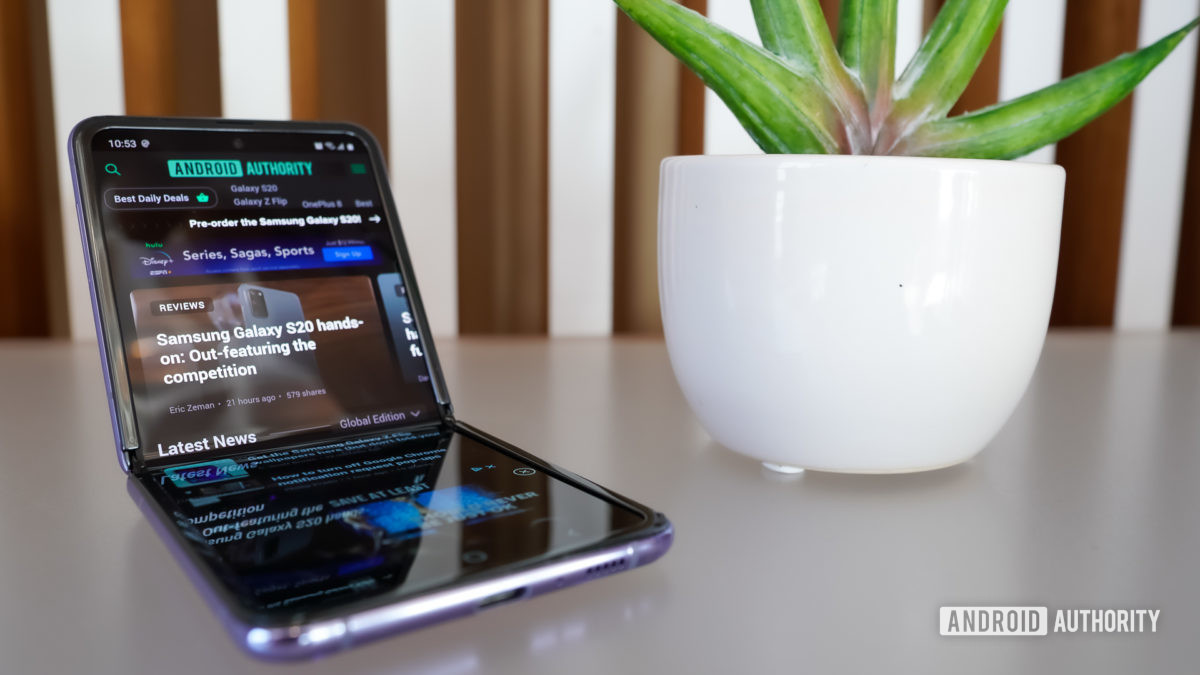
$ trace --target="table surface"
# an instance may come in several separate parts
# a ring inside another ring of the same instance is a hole
[[[1028,393],[1009,423],[979,457],[959,467],[909,476],[848,476],[810,473],[781,478],[710,441],[685,405],[660,340],[461,339],[440,341],[439,350],[460,418],[663,511],[677,526],[676,544],[665,558],[645,568],[291,667],[298,673],[433,673],[808,672],[1193,672],[1200,653],[1200,333],[1129,335],[1052,332]],[[94,345],[0,341],[0,671],[11,673],[205,673],[279,672],[280,666],[254,660],[237,649],[129,497],[115,459]],[[1161,610],[1156,634],[1065,634],[1020,638],[940,637],[937,612],[941,605],[1032,605],[1056,608],[1148,608]]]

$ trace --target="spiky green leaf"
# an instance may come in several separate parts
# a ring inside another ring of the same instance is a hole
[[[1000,23],[1007,0],[948,0],[936,16],[923,42],[893,88],[894,102],[886,123],[888,133],[882,134],[875,147],[875,152],[886,153],[898,139],[923,122],[943,117],[962,94],[982,59]]]
[[[840,9],[837,48],[846,66],[857,75],[862,84],[866,101],[874,117],[879,112],[886,115],[891,98],[891,89],[895,74],[895,53],[897,0],[842,0]]]
[[[1021,156],[1066,137],[1122,100],[1200,23],[1197,19],[1153,44],[1066,79],[1058,83],[1013,100],[957,117],[928,122],[917,129],[894,149],[894,154],[978,158],[1009,159]]]
[[[820,74],[828,71],[828,62],[836,57],[833,53],[832,41],[825,26],[819,3],[815,0],[750,0],[755,22],[764,47],[787,60],[798,69],[808,69]]]
[[[827,153],[850,152],[849,143],[836,107],[822,84],[812,73],[794,69],[778,57],[711,22],[702,16],[669,0],[614,0],[621,9],[669,51],[692,70],[724,101],[757,144],[767,153]]]
[[[871,142],[866,103],[861,88],[838,56],[825,18],[818,0],[750,0],[755,20],[764,47],[785,60],[796,70],[809,71],[829,88],[832,101],[846,121],[853,152],[869,152]]]

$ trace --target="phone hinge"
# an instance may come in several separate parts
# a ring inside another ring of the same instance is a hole
[[[135,474],[139,473],[142,467],[138,461],[136,451],[128,448],[122,448],[125,465],[126,473]]]

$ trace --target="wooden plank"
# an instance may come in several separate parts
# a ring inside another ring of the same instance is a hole
[[[29,132],[35,125],[33,43],[29,35],[31,3],[26,0],[12,0],[0,4],[0,90],[5,94],[0,100],[0,337],[48,335],[49,331],[45,284],[41,283],[44,237],[38,200],[32,197],[39,193],[38,174],[31,160],[37,157],[36,137]]]
[[[701,80],[677,61],[625,15],[620,14],[617,24],[616,146],[614,156],[614,220],[613,331],[617,333],[641,333],[658,334],[662,331],[657,279],[657,210],[659,165],[665,157],[683,154],[700,154],[704,153],[705,88]],[[683,4],[703,14],[707,9],[705,0],[689,0]]]
[[[676,65],[679,72],[677,106],[678,125],[676,154],[685,155],[704,154],[705,94],[706,88],[702,80],[689,69],[681,63]],[[682,4],[702,14],[707,14],[707,0],[683,0]]]
[[[1057,145],[1057,162],[1067,170],[1066,190],[1059,267],[1051,324],[1058,326],[1112,326],[1114,311],[1132,106],[1128,99]],[[1104,62],[1122,53],[1135,49],[1137,44],[1140,2],[1131,0],[1069,0],[1067,7],[1062,75],[1066,77]]]
[[[218,116],[222,113],[216,0],[120,0],[126,112],[133,115]]]
[[[459,328],[462,333],[546,333],[548,326],[547,196],[548,38],[548,0],[526,0],[498,3],[487,0],[456,0],[456,57],[458,232]]]
[[[1172,310],[1172,325],[1179,327],[1200,327],[1200,66],[1194,69],[1190,130],[1182,214],[1177,257]]]
[[[619,333],[662,333],[658,299],[656,249],[658,181],[659,165],[663,158],[677,154],[682,134],[682,106],[681,67],[677,61],[628,17],[621,13],[617,25],[616,144],[614,158],[614,275],[613,331]],[[703,116],[700,112],[700,138],[690,140],[703,149]],[[699,97],[702,101],[705,93],[701,87]],[[694,125],[696,116],[692,114],[689,118]]]
[[[830,28],[831,35],[836,39],[841,0],[819,0],[823,13]]]
[[[386,8],[384,0],[357,0],[353,3],[334,0],[290,0],[288,7],[288,42],[290,61],[291,114],[294,119],[332,120],[350,121],[366,127],[384,148],[388,147],[387,103]]]
[[[58,177],[58,157],[61,147],[56,133],[51,77],[49,31],[46,0],[29,0],[29,25],[28,32],[33,80],[31,99],[35,119],[28,131],[34,138],[38,190],[35,194],[39,207],[39,229],[42,235],[42,278],[45,284],[46,308],[49,336],[57,338],[70,338],[67,275],[63,253],[64,241],[60,194],[68,201],[74,201],[70,182],[60,185]],[[76,224],[72,214],[71,224]]]

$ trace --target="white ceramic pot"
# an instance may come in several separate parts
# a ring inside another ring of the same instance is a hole
[[[989,442],[1012,413],[1029,382],[1045,338],[1056,275],[1065,173],[1059,166],[1017,162],[897,157],[767,155],[674,157],[662,162],[659,223],[659,282],[665,337],[675,374],[692,409],[715,441],[770,465],[856,473],[908,472],[944,467],[970,459]]]

